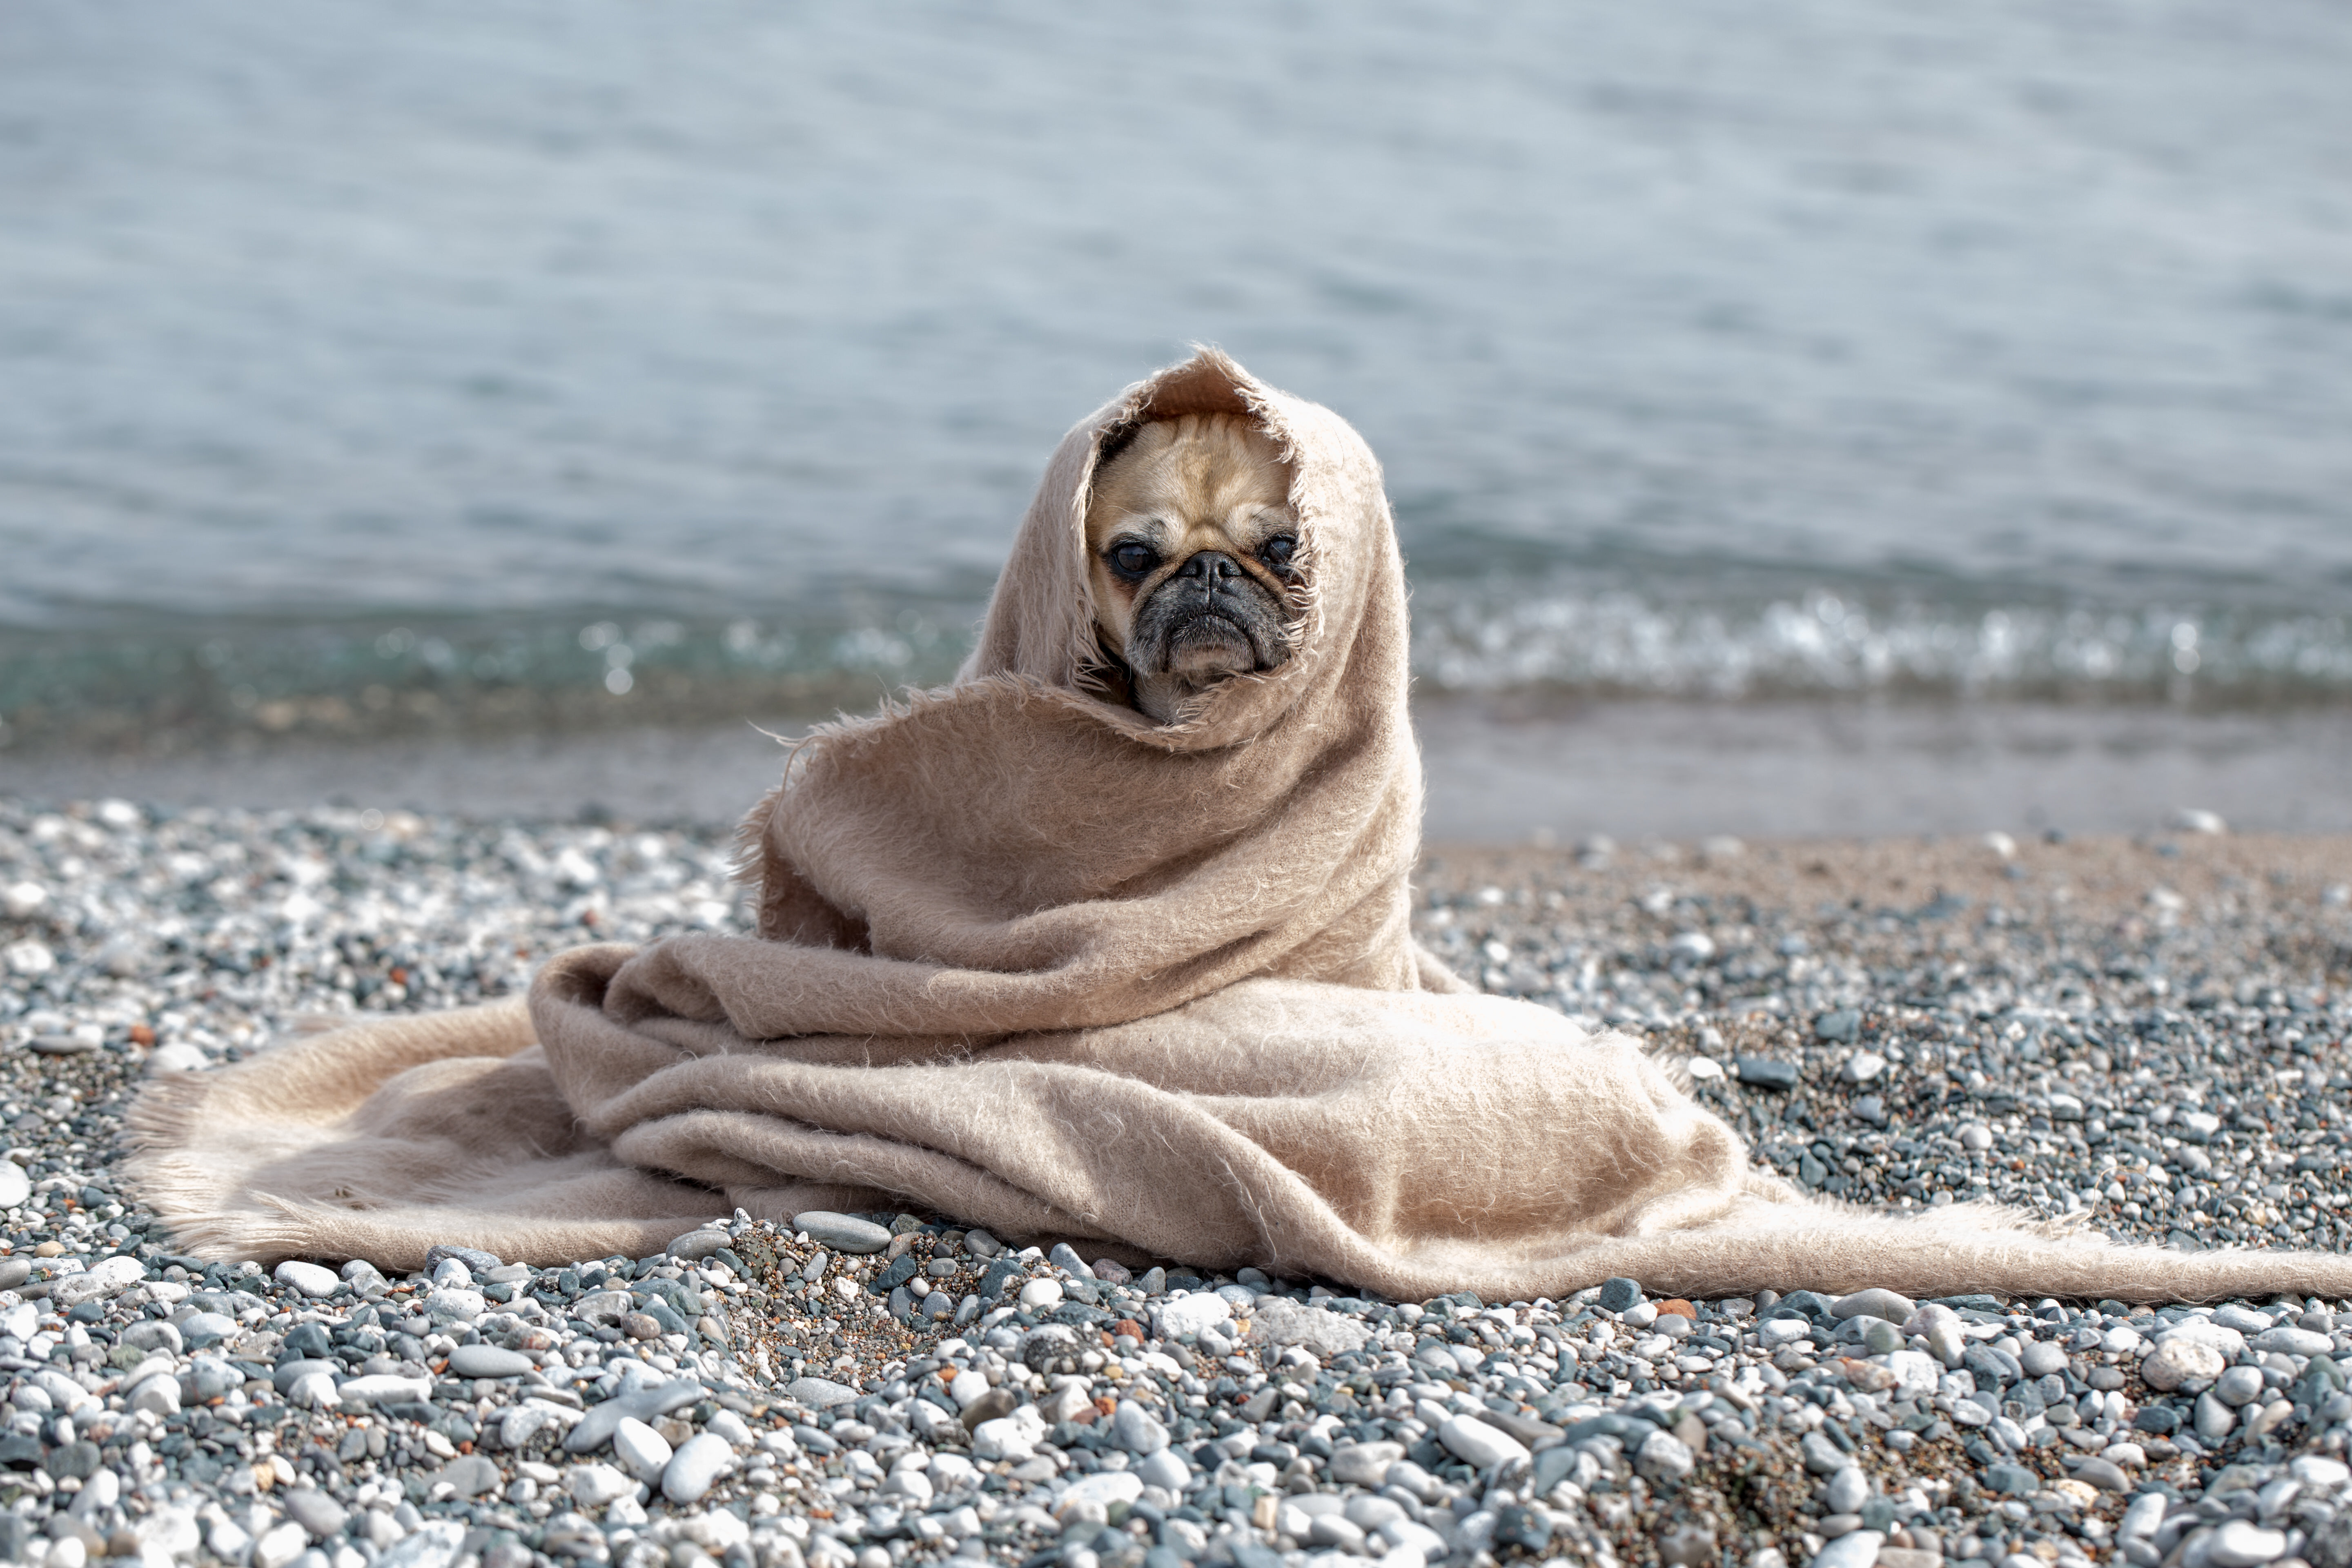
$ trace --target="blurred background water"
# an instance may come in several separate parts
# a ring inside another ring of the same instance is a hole
[[[1203,340],[1356,422],[1385,461],[1412,573],[1423,695],[1800,700],[1844,695],[2232,709],[2342,705],[2352,691],[2352,13],[2331,4],[2000,0],[1941,9],[1810,0],[1778,6],[1302,3],[1155,9],[595,1],[16,0],[0,11],[0,733],[15,750],[202,747],[224,737],[518,733],[828,710],[951,671],[1045,457],[1066,426],[1119,386]]]

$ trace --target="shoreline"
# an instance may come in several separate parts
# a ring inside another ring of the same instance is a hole
[[[2135,833],[2163,829],[2184,809],[2214,813],[2234,826],[2271,832],[2352,833],[2352,711],[2326,709],[2207,714],[2157,709],[1979,704],[1593,702],[1558,706],[1445,699],[1414,708],[1429,791],[1425,831],[1429,840],[1498,844],[1611,838],[1781,837],[2004,832]],[[56,802],[115,797],[176,806],[299,808],[320,803],[546,821],[602,817],[636,823],[730,825],[775,782],[783,753],[767,735],[804,733],[805,717],[736,724],[333,745],[297,741],[155,757],[0,751],[0,794]]]

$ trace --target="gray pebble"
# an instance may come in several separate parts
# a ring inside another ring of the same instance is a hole
[[[1916,1302],[1890,1289],[1874,1287],[1840,1298],[1831,1304],[1830,1314],[1840,1321],[1864,1315],[1899,1324],[1917,1311]]]
[[[284,1495],[283,1503],[286,1512],[315,1540],[323,1541],[341,1534],[348,1521],[348,1513],[345,1508],[325,1493],[313,1488],[303,1487],[291,1489]]]
[[[687,1261],[698,1261],[708,1258],[721,1248],[730,1246],[731,1237],[725,1230],[699,1229],[673,1239],[667,1249],[669,1256]]]
[[[2228,1368],[2216,1382],[2210,1394],[2224,1405],[2233,1407],[2242,1406],[2257,1399],[2263,1393],[2267,1384],[2259,1367],[2240,1365]]]
[[[431,1247],[426,1253],[425,1267],[428,1275],[445,1260],[455,1259],[463,1265],[473,1279],[480,1279],[501,1266],[501,1260],[494,1255],[481,1249],[462,1246],[444,1244]]]
[[[469,1499],[494,1491],[500,1486],[502,1479],[498,1465],[483,1455],[469,1455],[450,1460],[443,1468],[440,1479],[454,1484],[458,1497]]]
[[[2067,1369],[2070,1360],[2063,1346],[2044,1341],[2037,1341],[2024,1346],[2018,1359],[2024,1374],[2037,1377],[2053,1374],[2063,1374]]]
[[[1144,1405],[1133,1400],[1122,1400],[1118,1406],[1112,1425],[1112,1436],[1118,1447],[1132,1455],[1149,1456],[1165,1449],[1171,1441],[1168,1430]]]
[[[502,1378],[518,1377],[537,1369],[537,1362],[522,1352],[480,1343],[457,1346],[449,1355],[449,1370],[455,1375],[467,1378]]]
[[[890,1245],[891,1232],[886,1227],[857,1217],[824,1211],[811,1211],[794,1215],[791,1222],[794,1229],[806,1234],[816,1243],[841,1252],[862,1255],[882,1252]]]
[[[793,1380],[787,1390],[792,1398],[812,1408],[822,1410],[850,1402],[859,1397],[858,1391],[845,1384],[820,1377],[805,1376]]]

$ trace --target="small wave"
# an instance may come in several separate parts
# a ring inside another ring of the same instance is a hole
[[[925,602],[707,619],[601,612],[518,621],[383,621],[361,624],[190,623],[112,631],[0,631],[0,746],[163,752],[201,748],[240,736],[342,742],[442,734],[553,733],[631,725],[793,721],[869,710],[887,692],[948,681],[968,648],[979,605]],[[1414,602],[1413,661],[1423,692],[1776,700],[1871,693],[1925,699],[2184,703],[2214,709],[2338,701],[2352,696],[2352,617],[2241,610],[1900,601],[1880,605],[1828,588],[1757,599],[1677,602],[1633,588],[1514,590],[1507,585],[1442,581],[1419,586]]]
[[[1969,699],[2190,701],[2223,707],[2352,697],[2352,620],[2340,616],[2174,607],[1899,603],[1878,610],[1826,590],[1743,605],[1670,603],[1628,590],[1515,594],[1492,586],[1436,585],[1415,598],[1413,665],[1424,687],[1481,694],[1543,688],[1585,693],[1730,700],[1882,693]]]

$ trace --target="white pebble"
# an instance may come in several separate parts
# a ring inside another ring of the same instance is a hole
[[[649,1484],[660,1479],[674,1456],[672,1446],[646,1422],[625,1416],[618,1424],[611,1439],[614,1453],[630,1472]]]
[[[599,1509],[623,1497],[635,1497],[635,1483],[615,1468],[600,1462],[580,1465],[572,1469],[566,1482],[566,1489],[577,1505],[584,1509]]]
[[[311,1299],[321,1299],[331,1295],[341,1282],[334,1272],[317,1264],[297,1260],[288,1260],[278,1264],[274,1273],[275,1279]]]
[[[706,1432],[690,1438],[678,1447],[662,1474],[660,1490],[672,1503],[686,1504],[697,1501],[726,1473],[735,1468],[736,1458],[727,1440]]]

